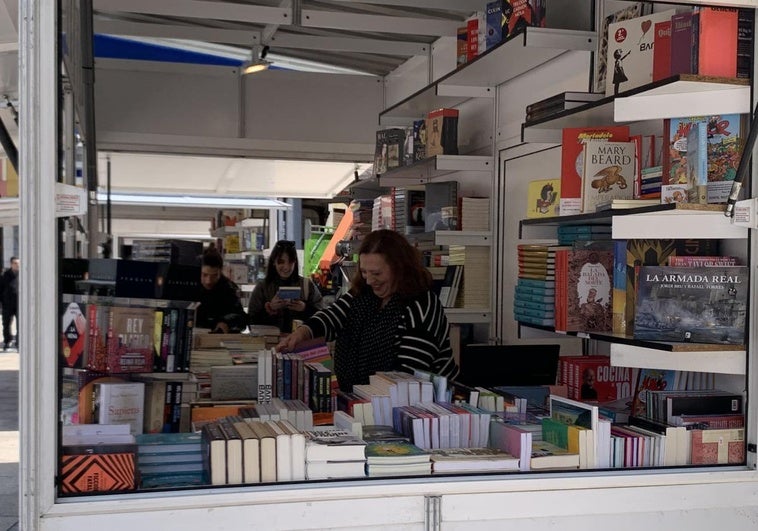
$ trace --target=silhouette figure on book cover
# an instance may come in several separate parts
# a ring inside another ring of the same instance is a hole
[[[616,49],[613,54],[615,62],[614,67],[613,83],[614,87],[614,95],[619,93],[620,85],[622,83],[628,81],[628,79],[624,71],[622,63],[631,52],[629,50],[625,55],[621,49]]]

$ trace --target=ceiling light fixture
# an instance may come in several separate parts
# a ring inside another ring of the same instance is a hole
[[[242,75],[245,75],[259,72],[268,69],[272,62],[265,59],[269,49],[267,45],[263,46],[255,44],[252,48],[252,56],[251,61],[242,65],[241,70]]]

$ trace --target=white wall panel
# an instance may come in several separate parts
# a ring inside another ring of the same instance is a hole
[[[369,76],[270,70],[240,79],[236,69],[227,67],[204,67],[134,61],[105,60],[97,63],[96,80],[96,113],[99,138],[107,140],[111,149],[119,149],[117,138],[132,134],[151,135],[152,151],[161,151],[160,135],[167,135],[166,142],[171,142],[171,138],[228,139],[231,144],[242,140],[274,143],[278,145],[277,156],[282,157],[288,143],[292,146],[290,158],[303,157],[299,148],[306,144],[321,145],[326,153],[340,152],[339,144],[345,144],[356,160],[355,147],[360,146],[364,161],[372,158],[376,122],[381,106],[381,79]],[[220,154],[215,142],[208,142],[207,154]],[[138,151],[133,142],[121,147]],[[167,150],[175,148],[172,143]]]
[[[510,81],[498,87],[497,147],[502,148],[512,146],[520,142],[521,125],[525,117],[525,108],[529,104],[565,91],[588,91],[589,86],[590,54],[583,52],[567,52],[546,65]],[[557,78],[561,82],[556,83]]]
[[[246,76],[244,81],[246,137],[254,139],[347,143],[365,143],[374,146],[377,117],[381,109],[382,86],[380,77],[342,74],[326,74],[269,70],[260,74]],[[373,159],[373,147],[370,153]]]
[[[385,77],[384,86],[384,107],[389,107],[401,101],[429,84],[429,58],[426,56],[414,56],[398,67],[391,73]],[[376,116],[373,122],[376,123]]]
[[[228,137],[236,137],[238,129],[237,122],[239,113],[238,80],[236,69],[228,67],[202,67],[137,61],[97,60],[95,78],[96,125],[98,133],[108,131]]]

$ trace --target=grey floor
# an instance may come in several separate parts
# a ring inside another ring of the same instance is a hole
[[[0,351],[0,531],[18,531],[19,509],[19,451],[18,396],[19,387],[18,383],[19,355],[17,351]]]

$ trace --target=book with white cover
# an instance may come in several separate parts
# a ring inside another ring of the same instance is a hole
[[[99,382],[94,384],[93,413],[93,420],[99,424],[129,424],[130,432],[134,435],[143,433],[144,426],[145,384],[141,382]]]

